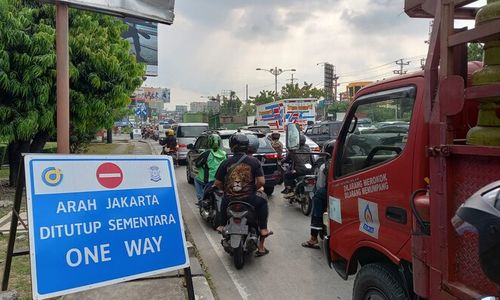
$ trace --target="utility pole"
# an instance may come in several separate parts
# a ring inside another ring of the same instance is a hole
[[[247,103],[248,101],[248,84],[246,84],[246,99],[245,97]]]
[[[336,82],[338,82],[339,76],[337,76],[336,72],[336,68],[337,67],[333,66],[333,84],[334,92],[333,103],[337,101],[337,87],[340,85]]]
[[[294,81],[297,80],[298,80],[298,78],[294,78],[294,73],[291,73],[291,78],[287,80],[290,80],[292,85],[294,85]]]
[[[402,75],[407,73],[407,71],[403,69],[405,65],[409,65],[410,63],[409,61],[405,62],[403,62],[403,59],[400,59],[394,62],[401,67],[400,68],[399,70],[393,70],[393,73],[396,74]]]
[[[275,68],[268,69],[256,68],[256,70],[261,71],[266,71],[272,74],[275,78],[275,101],[276,101],[278,96],[277,83],[277,77],[281,74],[286,71],[291,71],[293,72],[297,70],[295,69],[281,69],[277,67],[273,67]]]

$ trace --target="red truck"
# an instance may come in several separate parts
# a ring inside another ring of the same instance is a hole
[[[498,287],[483,274],[479,265],[478,238],[473,234],[457,235],[450,221],[458,207],[475,192],[489,183],[500,179],[500,104],[500,34],[500,2],[489,0],[489,4],[480,10],[467,6],[475,1],[465,0],[405,0],[405,12],[411,17],[434,18],[428,54],[424,71],[378,82],[359,91],[347,114],[332,155],[328,184],[328,212],[325,216],[325,223],[329,227],[324,246],[329,265],[343,278],[356,274],[352,299],[476,299],[485,295],[499,295]],[[486,54],[484,63],[467,63],[467,42],[484,41]],[[454,19],[475,19],[475,29],[454,29]],[[358,127],[358,118],[369,118],[373,124],[367,129]]]

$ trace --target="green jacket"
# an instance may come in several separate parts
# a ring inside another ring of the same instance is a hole
[[[215,177],[217,170],[219,166],[226,158],[226,152],[221,149],[214,151],[210,149],[202,153],[195,161],[195,165],[198,169],[198,173],[196,177],[197,180],[204,183],[215,181]]]

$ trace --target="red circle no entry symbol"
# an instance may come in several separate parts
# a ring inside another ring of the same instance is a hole
[[[96,175],[97,181],[103,186],[107,188],[115,188],[119,186],[123,180],[123,173],[119,166],[115,164],[111,163],[103,163],[97,168]]]

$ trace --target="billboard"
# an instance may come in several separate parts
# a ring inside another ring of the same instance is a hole
[[[146,64],[146,76],[158,76],[158,36],[157,23],[151,22],[129,17],[127,17],[122,20],[128,25],[128,29],[123,34],[123,38],[127,40],[131,45],[130,49],[132,54],[135,55],[138,62]]]
[[[175,0],[60,0],[57,2],[65,3],[72,7],[96,11],[119,16],[125,17],[125,16],[138,18],[143,20],[171,25],[174,19],[174,8]],[[42,2],[55,3],[55,0],[41,0]]]
[[[147,103],[152,102],[157,102],[170,103],[170,89],[166,88],[164,88],[158,87],[160,88],[152,87],[142,87],[137,89],[134,93],[132,99],[133,97],[134,101],[138,101]]]

